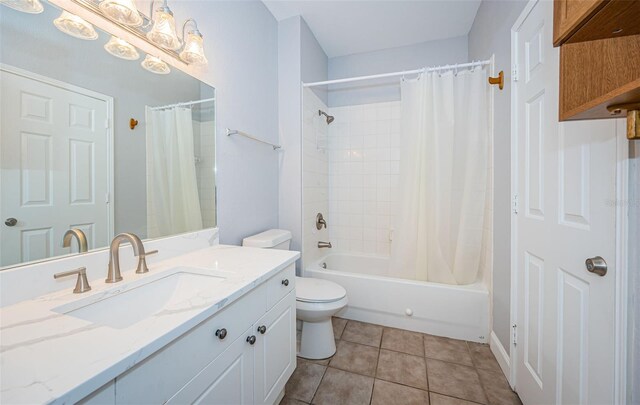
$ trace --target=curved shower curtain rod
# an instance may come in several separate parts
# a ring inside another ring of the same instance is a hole
[[[443,70],[448,70],[471,67],[488,65],[492,63],[491,59],[487,60],[459,64],[438,66],[432,67],[427,67],[419,69],[389,73],[340,79],[308,83],[302,83],[303,87],[313,87],[317,86],[335,84],[352,82],[373,79],[391,77],[408,75]]]

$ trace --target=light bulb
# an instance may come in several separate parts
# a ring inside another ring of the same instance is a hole
[[[104,45],[104,49],[112,55],[122,59],[129,60],[137,60],[140,56],[135,47],[130,44],[126,41],[119,38],[115,36],[111,36],[109,42]]]
[[[169,66],[163,61],[157,57],[150,55],[146,55],[145,59],[141,62],[141,66],[145,69],[153,73],[158,74],[169,74],[170,70]]]
[[[77,38],[85,40],[94,40],[98,38],[98,34],[95,30],[92,24],[77,16],[66,11],[63,11],[61,15],[54,20],[54,24],[60,31]]]
[[[34,14],[38,14],[43,12],[43,6],[39,0],[0,0],[0,4],[4,5],[15,10],[27,13]]]
[[[182,60],[187,63],[199,66],[205,65],[208,63],[207,59],[204,54],[203,42],[203,38],[200,32],[196,30],[189,32],[185,40],[185,44],[184,48],[179,55]]]
[[[164,48],[172,50],[176,50],[180,48],[181,44],[176,32],[175,19],[170,9],[166,6],[162,6],[155,11],[153,15],[153,26],[150,32],[147,33],[147,38],[154,43]]]
[[[142,25],[143,19],[138,10],[133,0],[103,0],[99,5],[100,10],[107,16],[112,19],[123,24],[136,27]]]

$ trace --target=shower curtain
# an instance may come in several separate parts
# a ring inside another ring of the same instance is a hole
[[[391,249],[390,276],[450,284],[469,284],[476,280],[481,258],[488,157],[489,115],[486,73],[482,68],[458,73],[424,73],[416,80],[403,80],[401,87],[402,129],[400,140],[400,195],[395,229]]]
[[[192,113],[190,108],[177,107],[164,110],[153,110],[147,106],[146,111],[147,193],[147,227],[148,237],[157,237],[202,229],[202,218],[199,199],[194,153],[194,139]]]

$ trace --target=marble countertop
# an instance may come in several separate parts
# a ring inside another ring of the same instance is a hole
[[[61,291],[0,308],[0,404],[27,403],[48,403],[63,404],[76,402],[104,385],[256,287],[300,257],[298,252],[217,245],[156,263],[149,258],[150,273],[139,275],[132,270],[123,273],[124,281],[116,284],[93,283],[91,291],[83,294],[73,294],[71,290]],[[226,278],[208,297],[200,295],[182,310],[155,314],[129,326],[118,328],[101,325],[62,313],[60,307],[88,297],[107,297],[117,290],[170,275],[180,266],[192,267],[214,274],[224,274]]]

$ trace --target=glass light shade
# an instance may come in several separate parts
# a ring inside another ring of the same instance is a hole
[[[180,48],[181,44],[176,32],[176,28],[174,16],[169,9],[165,7],[161,7],[154,12],[153,19],[153,26],[150,32],[147,33],[147,38],[154,43],[164,48],[172,50],[176,50]]]
[[[0,0],[0,4],[4,5],[10,8],[23,12],[33,14],[37,14],[43,12],[43,6],[39,0]]]
[[[98,34],[95,30],[92,24],[77,16],[66,11],[63,11],[61,15],[54,20],[54,24],[60,31],[77,38],[85,40],[94,40],[98,38]]]
[[[104,45],[104,49],[112,55],[122,59],[129,60],[137,60],[140,56],[135,47],[130,44],[126,41],[119,38],[115,36],[111,36],[111,39]]]
[[[116,21],[129,26],[139,26],[143,24],[143,19],[136,7],[133,0],[103,0],[99,5],[100,10],[108,17]]]
[[[158,74],[170,74],[170,68],[165,62],[158,58],[150,55],[146,55],[145,59],[141,62],[141,66],[147,70],[153,73]]]
[[[187,63],[199,66],[206,65],[208,62],[204,54],[203,42],[203,38],[201,34],[197,31],[190,31],[187,35],[184,48],[179,55],[182,60]]]

